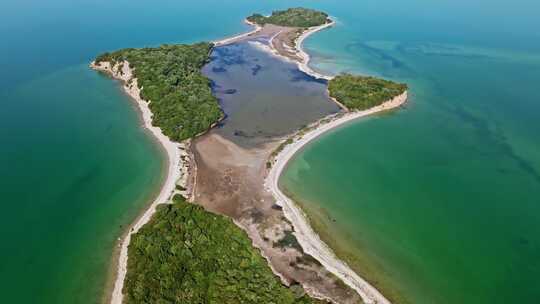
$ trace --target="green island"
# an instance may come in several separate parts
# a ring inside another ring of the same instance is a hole
[[[330,96],[334,98],[351,110],[365,110],[383,103],[403,93],[407,90],[407,85],[391,81],[373,77],[360,76],[349,74],[341,74],[330,80],[328,86]]]
[[[271,270],[267,262],[253,246],[247,234],[227,218],[207,212],[200,206],[186,202],[182,196],[175,195],[173,204],[161,205],[150,221],[133,237],[128,250],[128,267],[123,292],[126,296],[125,303],[294,303],[327,303],[308,297],[301,285],[285,286]],[[124,49],[100,55],[95,59],[96,64],[107,61],[113,66],[128,61],[141,90],[140,97],[145,100],[151,100],[149,107],[154,114],[153,125],[160,127],[171,140],[178,141],[194,137],[210,128],[222,115],[216,97],[212,95],[209,79],[201,73],[201,69],[208,61],[213,45],[209,43],[198,43],[191,45],[164,45],[156,48]]]
[[[150,221],[132,236],[128,249],[127,272],[122,291],[125,296],[125,303],[299,303],[327,303],[307,296],[301,285],[295,284],[289,287],[283,285],[245,232],[234,224],[231,219],[205,211],[201,206],[186,202],[182,195],[175,195],[172,203],[159,206]],[[152,124],[158,127],[173,141],[180,141],[195,137],[209,129],[223,117],[217,98],[212,94],[211,81],[200,71],[208,61],[214,44],[203,42],[194,44],[164,45],[155,48],[125,49],[99,55],[95,60],[96,65],[106,61],[113,66],[128,63],[140,89],[140,97],[150,102],[148,106],[153,114]],[[329,94],[351,109],[365,109],[379,104],[404,92],[408,86],[371,77],[363,77],[343,74],[329,81]],[[276,11],[269,17],[258,15],[249,16],[248,20],[260,24],[270,23],[283,26],[308,27],[328,23],[328,16],[324,13],[308,9],[295,8],[282,11]],[[288,233],[284,239],[277,242],[274,246],[294,246],[293,233]]]
[[[271,24],[290,27],[311,27],[325,24],[329,22],[328,15],[323,12],[311,9],[301,8],[290,8],[286,10],[273,11],[271,15],[267,17],[260,14],[254,14],[248,17],[247,20],[253,23],[260,25]]]
[[[289,288],[282,285],[278,277],[274,275],[266,261],[253,246],[247,234],[228,218],[205,211],[202,207],[185,201],[182,196],[176,195],[173,199],[173,204],[160,205],[151,220],[133,236],[129,246],[129,255],[126,278],[123,291],[126,296],[125,303],[261,303],[290,304],[325,303],[308,297],[300,285],[294,285]]]
[[[207,130],[223,116],[216,97],[211,93],[210,80],[201,73],[202,68],[208,61],[213,45],[209,43],[198,43],[190,45],[163,45],[156,48],[124,49],[109,53],[104,53],[96,58],[96,63],[109,62],[113,65],[120,62],[128,61],[141,89],[141,98],[150,102],[149,107],[154,115],[153,124],[161,128],[164,134],[174,141],[179,141],[193,137]]]

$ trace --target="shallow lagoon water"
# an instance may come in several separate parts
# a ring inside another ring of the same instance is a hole
[[[214,93],[218,98],[226,117],[220,124],[217,133],[234,142],[246,147],[252,146],[283,137],[306,125],[330,114],[338,112],[340,108],[328,98],[326,91],[327,85],[326,80],[317,79],[299,70],[295,64],[282,60],[260,48],[267,45],[268,40],[259,38],[216,48],[211,55],[212,61],[203,68],[203,73],[212,80]]]

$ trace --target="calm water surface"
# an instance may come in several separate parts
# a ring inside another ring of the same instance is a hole
[[[160,187],[165,159],[158,146],[142,128],[136,109],[117,83],[89,69],[87,65],[98,53],[125,47],[153,46],[162,43],[192,42],[218,38],[247,30],[241,19],[255,10],[266,9],[275,4],[261,4],[258,8],[250,1],[229,2],[206,0],[189,3],[182,1],[113,1],[98,0],[66,1],[9,0],[0,2],[0,102],[0,200],[4,216],[0,228],[4,236],[0,246],[0,291],[3,303],[99,303],[102,299],[111,255],[116,240]]]
[[[540,24],[529,11],[540,9],[537,3],[522,0],[518,8],[499,1],[480,4],[461,1],[429,3],[424,1],[398,2],[383,8],[373,0],[350,6],[356,9],[335,8],[334,14],[340,18],[338,26],[308,40],[307,47],[315,54],[314,67],[327,72],[353,71],[407,82],[411,88],[411,101],[403,110],[362,120],[330,133],[308,147],[290,164],[281,181],[282,187],[303,204],[320,229],[326,230],[327,238],[352,265],[394,299],[409,303],[537,303],[540,293],[538,278],[540,274],[540,99],[537,89],[540,78],[540,52],[537,28]]]
[[[295,64],[284,61],[260,48],[269,42],[264,38],[258,38],[253,40],[246,41],[216,48],[211,55],[212,61],[203,68],[203,73],[212,80],[214,93],[218,97],[221,106],[226,116],[216,132],[226,138],[242,146],[249,148],[268,141],[283,137],[308,124],[330,114],[338,112],[340,108],[328,98],[326,91],[327,87],[327,81],[314,78],[299,70]]]
[[[0,3],[0,98],[2,105],[0,112],[0,194],[4,217],[0,227],[5,236],[0,249],[0,292],[5,303],[98,303],[102,296],[114,242],[159,187],[164,161],[161,151],[142,128],[135,108],[116,83],[86,68],[89,61],[100,52],[121,48],[215,39],[246,30],[241,20],[254,11],[269,13],[272,9],[293,6],[309,6],[326,10],[339,21],[338,26],[308,40],[308,48],[315,56],[315,67],[328,72],[355,71],[409,82],[413,96],[406,110],[357,122],[320,140],[294,160],[282,183],[314,213],[331,222],[327,229],[347,238],[344,248],[355,255],[383,287],[414,303],[537,303],[540,251],[538,208],[540,159],[537,84],[540,79],[538,3],[532,0],[506,1],[372,1],[230,1],[204,0],[193,2],[173,0],[143,1],[65,1],[7,0]]]

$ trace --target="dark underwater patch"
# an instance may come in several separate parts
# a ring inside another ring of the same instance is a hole
[[[290,68],[292,69],[288,69],[289,73],[291,76],[290,81],[295,82],[305,81],[306,82],[312,82],[322,84],[327,84],[327,80],[314,77],[302,71],[297,68]]]
[[[217,73],[222,73],[227,72],[227,69],[226,69],[222,67],[212,67],[212,72]]]

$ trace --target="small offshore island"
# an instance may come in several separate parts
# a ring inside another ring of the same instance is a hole
[[[354,119],[401,106],[407,99],[407,86],[382,79],[345,74],[331,78],[313,71],[308,67],[309,57],[300,46],[307,36],[334,24],[327,14],[310,9],[296,8],[276,12],[267,17],[256,13],[245,20],[256,28],[251,32],[212,43],[200,43],[189,45],[164,45],[156,48],[126,49],[99,55],[90,66],[124,82],[125,91],[137,102],[146,128],[158,139],[168,156],[168,174],[160,193],[144,214],[139,217],[121,241],[114,286],[106,301],[113,303],[391,303],[386,298],[353,271],[329,249],[311,228],[304,214],[278,187],[278,180],[289,159],[306,144],[327,131]],[[296,85],[283,91],[301,88],[309,93],[292,96],[286,103],[270,105],[277,98],[271,94],[265,99],[265,92],[251,95],[249,90],[226,89],[228,78],[218,78],[229,69],[240,69],[234,76],[250,78],[263,77],[263,73],[286,73]],[[266,64],[284,64],[287,68],[272,72]]]

